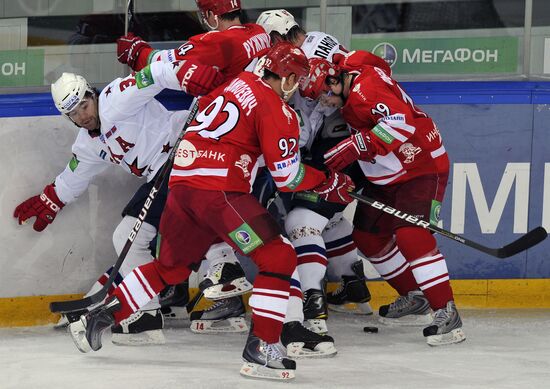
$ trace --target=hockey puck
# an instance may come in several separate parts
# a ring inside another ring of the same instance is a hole
[[[366,333],[378,333],[378,327],[368,326],[367,326],[363,328],[363,331]]]

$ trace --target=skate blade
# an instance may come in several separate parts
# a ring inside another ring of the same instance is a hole
[[[304,347],[305,343],[303,342],[293,342],[288,344],[286,348],[288,357],[294,359],[305,359],[324,358],[328,358],[333,357],[338,353],[332,342],[324,342],[320,343],[312,350]]]
[[[325,335],[328,333],[328,329],[326,324],[326,320],[322,319],[307,319],[306,321],[305,319],[303,324],[305,328],[309,329],[311,331],[321,335]]]
[[[191,322],[190,328],[193,333],[201,334],[222,333],[238,333],[247,332],[249,329],[244,317],[234,317],[223,320],[216,321],[214,320],[196,320]]]
[[[203,292],[205,298],[211,300],[217,300],[224,299],[237,296],[242,295],[253,289],[252,288],[252,284],[244,277],[241,277],[226,284],[222,284],[214,285],[210,287],[205,289]]]
[[[291,380],[295,378],[295,370],[291,369],[277,369],[271,368],[261,365],[249,362],[244,362],[240,370],[240,374],[248,378],[278,380],[282,381]]]
[[[340,305],[328,304],[328,308],[333,311],[338,312],[351,314],[364,315],[372,315],[373,311],[369,303],[368,302],[364,303],[347,303]]]
[[[168,307],[162,308],[162,312],[164,319],[165,320],[169,321],[174,320],[185,320],[189,318],[189,315],[186,308],[184,307],[175,306],[172,306]]]
[[[120,346],[132,346],[155,345],[161,345],[167,343],[162,329],[146,331],[139,333],[126,334],[122,333],[113,333],[111,340],[113,344]]]
[[[423,326],[430,325],[433,321],[433,316],[432,312],[427,314],[419,315],[408,315],[398,318],[388,318],[379,316],[379,323],[390,326]]]
[[[88,341],[86,337],[86,322],[84,318],[82,318],[75,322],[69,324],[67,328],[70,334],[77,349],[83,353],[91,352],[92,348]]]
[[[56,330],[66,330],[70,323],[69,322],[66,316],[62,315],[57,323],[53,325],[53,329]]]
[[[446,334],[427,336],[427,344],[433,347],[438,346],[460,343],[466,340],[465,335],[461,328],[457,328]]]

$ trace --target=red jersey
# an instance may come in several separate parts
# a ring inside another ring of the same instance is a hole
[[[184,59],[195,59],[203,64],[217,67],[224,76],[226,81],[232,79],[245,70],[253,71],[256,59],[266,54],[271,45],[270,37],[261,26],[253,23],[233,26],[223,31],[213,31],[191,37],[188,41],[176,49],[159,51],[150,49],[144,49],[140,52],[136,68],[141,68],[154,61],[172,62]]]
[[[201,109],[189,127],[177,150],[170,178],[170,186],[181,184],[202,189],[242,192],[249,193],[262,158],[280,191],[299,191],[312,189],[327,179],[324,173],[301,163],[299,149],[299,120],[296,113],[271,87],[255,74],[248,72],[243,72],[230,83],[219,87],[208,96],[201,99]]]
[[[370,147],[376,156],[375,163],[368,161],[358,161],[368,180],[379,185],[408,181],[415,177],[426,174],[448,172],[449,168],[449,160],[438,128],[429,116],[418,108],[396,81],[380,68],[369,66],[365,66],[352,82],[350,93],[342,110],[343,117],[351,127],[364,133],[369,137],[371,143]]]

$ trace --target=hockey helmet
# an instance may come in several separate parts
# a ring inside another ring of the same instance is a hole
[[[240,10],[241,8],[241,0],[196,0],[197,7],[198,7],[202,17],[206,20],[206,12],[209,11],[213,12],[214,15],[218,16],[235,11]]]
[[[292,14],[282,8],[277,10],[270,10],[262,12],[258,18],[256,23],[262,26],[266,31],[268,35],[273,31],[275,31],[282,35],[286,35],[292,27],[300,25],[295,21],[295,19]]]
[[[276,44],[272,47],[266,55],[264,66],[268,70],[282,78],[287,77],[291,74],[295,73],[298,79],[308,77],[310,67],[307,58],[301,49],[288,42],[284,41]]]
[[[93,89],[83,76],[64,72],[58,80],[51,84],[51,94],[57,109],[63,114],[67,115],[79,105],[85,97],[86,92],[95,93]]]
[[[329,85],[327,81],[328,77],[340,78],[342,71],[340,67],[324,59],[318,58],[313,58],[309,60],[310,70],[307,80],[300,85],[300,93],[303,97],[315,100],[319,98],[323,92],[327,92],[330,91]]]

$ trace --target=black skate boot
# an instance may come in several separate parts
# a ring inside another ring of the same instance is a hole
[[[432,324],[423,330],[423,334],[427,339],[427,343],[431,346],[435,346],[444,345],[463,342],[466,338],[462,330],[462,322],[454,302],[452,300],[447,303],[446,308],[439,309],[435,312]]]
[[[92,350],[97,351],[102,347],[101,338],[104,331],[112,326],[115,322],[113,312],[117,311],[120,307],[120,303],[116,297],[109,297],[105,303],[95,308],[86,314],[81,316],[79,320],[69,324],[69,331],[77,348],[82,352],[86,353]]]
[[[163,333],[164,323],[164,319],[160,309],[155,310],[147,310],[135,312],[126,319],[121,321],[118,325],[112,327],[112,343],[118,345],[135,346],[153,344],[165,344],[165,338]]]
[[[202,311],[195,311],[190,314],[191,325],[190,328],[192,332],[199,333],[213,333],[236,332],[245,332],[249,330],[245,320],[245,307],[241,296],[237,296],[226,299],[218,300],[210,307]]]
[[[161,311],[165,320],[180,320],[187,319],[189,316],[187,312],[186,306],[189,301],[189,285],[188,280],[180,284],[168,286],[159,294],[159,302],[161,307]]]
[[[298,321],[291,321],[293,322],[284,323],[281,335],[281,343],[286,347],[288,357],[295,359],[304,358],[319,358],[332,357],[336,355],[337,351],[334,345],[334,340],[331,336],[318,334],[306,328]]]
[[[251,330],[246,342],[242,355],[244,362],[240,370],[240,374],[247,377],[256,378],[278,380],[289,380],[295,377],[296,362],[290,359],[286,358],[281,350],[282,347],[279,343],[269,344],[252,334]]]
[[[215,264],[209,269],[203,281],[200,282],[199,287],[206,299],[217,300],[241,295],[251,290],[252,286],[246,278],[244,271],[238,262],[220,262]]]
[[[416,290],[414,291],[410,291],[407,296],[400,296],[392,303],[388,305],[384,305],[379,308],[380,321],[385,324],[410,325],[423,325],[430,324],[433,318],[430,306],[428,301],[421,291]]]
[[[329,309],[340,312],[362,314],[368,315],[374,313],[368,303],[371,299],[371,295],[366,283],[366,278],[364,274],[363,265],[363,261],[356,261],[351,267],[355,274],[351,276],[343,275],[340,285],[334,292],[327,294],[327,301]]]
[[[303,301],[304,325],[310,330],[319,334],[326,334],[328,331],[326,321],[328,317],[327,310],[326,298],[323,290],[309,289],[303,293]]]

